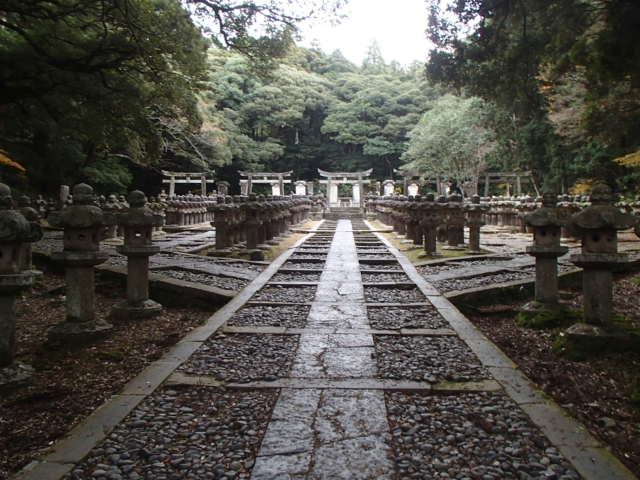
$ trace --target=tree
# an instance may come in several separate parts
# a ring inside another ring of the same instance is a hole
[[[254,60],[268,62],[283,55],[291,45],[292,35],[296,32],[299,22],[325,17],[334,20],[338,20],[340,8],[345,4],[347,0],[306,0],[302,2],[293,2],[289,0],[268,0],[261,2],[250,0],[245,1],[229,0],[183,0],[191,12],[201,19],[201,24],[211,36],[216,46],[222,48],[228,48],[246,55]]]
[[[400,157],[406,149],[407,134],[415,126],[423,112],[427,110],[429,102],[439,94],[437,90],[427,84],[424,80],[413,75],[401,72],[394,74],[381,75],[360,73],[349,73],[335,77],[334,89],[337,100],[330,105],[326,119],[322,127],[322,132],[331,136],[334,141],[343,145],[344,167],[351,169],[365,169],[373,166],[375,174],[380,177],[388,177],[393,175],[393,169],[400,165]]]
[[[480,174],[487,166],[487,157],[497,146],[496,135],[489,125],[487,111],[490,107],[479,97],[463,98],[450,95],[445,95],[436,101],[430,110],[424,114],[417,125],[409,134],[409,147],[402,157],[407,163],[402,166],[403,170],[432,178],[439,177],[453,180],[460,185],[467,181],[472,181],[477,191],[477,181]]]
[[[520,138],[528,150],[547,155],[541,162],[540,156],[530,155],[545,178],[549,172],[561,172],[561,176],[584,172],[597,165],[598,174],[613,179],[610,159],[637,150],[640,131],[640,4],[634,0],[508,0],[497,2],[490,0],[463,0],[455,2],[435,1],[431,5],[429,35],[438,48],[431,56],[427,69],[429,77],[496,103],[514,115]]]
[[[96,180],[95,172],[109,168],[126,168],[122,161],[149,162],[157,158],[168,142],[164,132],[180,123],[180,129],[195,131],[199,126],[194,95],[204,64],[205,41],[177,0],[123,0],[116,2],[33,0],[8,0],[0,9],[0,144],[25,165],[35,186],[42,191],[70,180]],[[122,189],[127,185],[116,183],[112,187]],[[123,182],[127,175],[119,175]]]

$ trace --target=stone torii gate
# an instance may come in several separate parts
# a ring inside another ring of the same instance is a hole
[[[169,184],[169,196],[175,196],[175,183],[200,184],[201,188],[201,195],[206,196],[207,188],[207,184],[214,184],[214,179],[207,179],[207,176],[213,174],[204,172],[176,172],[161,170],[163,177],[169,177],[162,180],[162,184]]]
[[[364,178],[371,176],[372,169],[356,172],[329,172],[318,169],[318,173],[322,176],[327,178],[327,180],[320,180],[320,184],[327,184],[327,199],[329,208],[340,206],[338,196],[338,184],[352,184],[352,204],[358,204],[360,209],[364,208],[364,199],[362,193],[362,187],[364,183],[370,183],[370,180]]]
[[[414,174],[403,171],[398,169],[393,169],[394,174],[401,176],[403,183],[403,194],[406,196],[415,196],[419,194],[419,190],[423,182],[419,175]]]
[[[248,195],[252,193],[253,184],[270,184],[271,186],[273,196],[284,195],[284,183],[291,183],[291,179],[285,179],[285,177],[290,177],[293,171],[292,171],[277,173],[279,172],[251,172],[239,171],[240,176],[248,178],[240,180],[241,195]]]
[[[531,172],[488,172],[479,177],[479,183],[484,178],[484,195],[485,197],[489,196],[489,188],[491,183],[500,183],[506,180],[507,186],[508,194],[512,193],[517,196],[522,195],[522,181],[530,182],[538,195],[539,195],[538,189],[533,179]],[[509,191],[512,179],[515,179],[514,192]]]

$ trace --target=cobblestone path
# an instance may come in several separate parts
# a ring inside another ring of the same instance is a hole
[[[523,374],[400,254],[362,220],[327,221],[273,263],[198,330],[192,332],[173,349],[79,427],[43,461],[22,474],[20,479],[234,479],[272,480],[353,479],[458,479],[463,480],[520,479],[630,479],[635,478],[582,428],[532,386]]]

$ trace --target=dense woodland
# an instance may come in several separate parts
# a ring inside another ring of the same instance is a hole
[[[228,0],[5,0],[0,7],[0,173],[2,180],[24,191],[52,193],[59,184],[87,181],[104,193],[136,187],[159,189],[159,169],[187,171],[214,170],[216,177],[237,184],[237,169],[277,171],[292,170],[297,178],[317,178],[316,169],[339,170],[373,169],[375,179],[391,178],[396,167],[418,176],[442,176],[456,182],[472,180],[484,171],[531,171],[539,187],[581,191],[596,179],[603,179],[629,197],[637,195],[640,166],[640,4],[635,0],[469,0],[424,2],[430,25],[425,35],[437,46],[425,62],[404,66],[385,61],[374,41],[362,65],[353,65],[338,51],[326,55],[318,48],[301,48],[294,43],[297,23],[317,17],[339,19],[342,0],[293,2],[273,0],[261,4]]]

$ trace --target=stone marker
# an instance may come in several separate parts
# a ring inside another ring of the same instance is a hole
[[[38,223],[30,222],[19,212],[12,209],[13,205],[10,188],[6,185],[0,183],[0,389],[11,388],[26,383],[32,372],[31,367],[14,361],[16,340],[15,329],[16,320],[15,313],[15,300],[18,293],[32,284],[35,275],[34,271],[24,271],[25,261],[25,248],[30,242],[37,241],[43,236]]]
[[[119,224],[123,226],[124,232],[124,245],[117,247],[117,251],[127,257],[127,300],[118,304],[113,307],[113,312],[116,316],[128,318],[140,318],[154,316],[162,311],[162,305],[149,298],[149,257],[159,251],[159,247],[152,244],[153,227],[159,224],[157,217],[151,209],[146,206],[147,200],[145,194],[138,190],[130,192],[128,198],[129,210],[119,216]]]
[[[109,254],[99,251],[100,241],[104,227],[104,217],[101,209],[94,205],[93,187],[82,183],[73,187],[74,204],[64,210],[61,217],[61,224],[64,229],[63,252],[53,252],[52,259],[61,262],[65,267],[67,317],[65,321],[51,328],[48,333],[50,341],[59,343],[88,341],[105,333],[113,327],[104,320],[95,320],[95,289],[94,266],[107,260]]]

